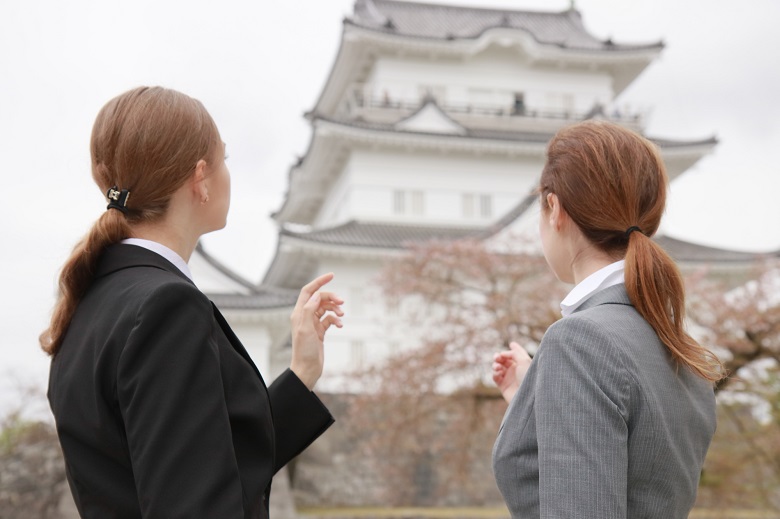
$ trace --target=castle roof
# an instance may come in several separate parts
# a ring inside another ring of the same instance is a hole
[[[663,48],[663,42],[641,44],[616,44],[609,40],[600,40],[588,32],[583,24],[581,14],[574,9],[558,12],[545,12],[502,9],[491,9],[463,6],[432,4],[394,0],[357,0],[354,7],[354,16],[346,22],[376,31],[410,37],[449,40],[478,38],[491,29],[512,29],[526,32],[538,43],[568,49],[613,52]]]
[[[208,296],[217,306],[223,309],[234,310],[271,310],[281,308],[289,308],[294,306],[298,297],[299,291],[291,289],[275,288],[272,290],[262,290],[249,295],[235,294],[209,293]]]
[[[356,0],[353,15],[345,19],[341,44],[328,78],[311,113],[331,115],[336,112],[348,89],[367,80],[375,62],[382,56],[447,56],[451,58],[465,58],[477,55],[493,45],[514,48],[533,62],[543,66],[568,67],[598,67],[611,75],[614,94],[618,96],[660,53],[665,45],[661,42],[630,44],[598,39],[585,29],[580,12],[573,9],[557,12],[546,12],[439,5],[393,0]]]
[[[481,231],[472,228],[446,227],[381,223],[368,223],[352,220],[338,226],[306,232],[296,232],[282,228],[280,235],[322,244],[342,246],[399,249],[410,243],[434,240],[452,240],[474,236]]]
[[[290,269],[284,268],[285,273],[282,277],[293,284],[302,284],[316,262],[307,261],[303,256],[317,255],[327,250],[347,253],[362,250],[374,250],[381,254],[403,251],[408,245],[432,240],[485,239],[495,235],[525,213],[535,201],[536,196],[528,196],[494,225],[480,229],[351,221],[329,228],[306,231],[280,230],[280,242],[290,244],[290,240],[299,243],[293,256],[304,261]],[[683,264],[708,264],[721,266],[750,264],[767,257],[780,257],[780,251],[762,254],[731,250],[698,244],[668,236],[657,236],[653,238],[676,261]],[[220,307],[229,310],[270,310],[293,307],[299,291],[290,287],[279,287],[263,284],[255,286],[249,294],[208,293],[209,297]],[[274,262],[281,261],[285,266],[293,257],[283,257],[278,254]],[[266,276],[274,277],[275,268],[272,264]],[[304,277],[297,280],[297,273]],[[306,244],[313,246],[310,251]]]
[[[654,238],[667,252],[672,258],[679,262],[694,263],[746,263],[758,261],[765,257],[776,256],[780,257],[780,251],[765,253],[755,253],[732,250],[698,244],[664,235]]]
[[[227,309],[260,309],[267,310],[279,308],[287,308],[295,304],[299,291],[253,283],[224,264],[206,250],[199,241],[189,263],[197,286],[219,307]]]
[[[479,128],[468,128],[461,125],[464,130],[460,133],[417,130],[400,126],[396,123],[369,122],[364,120],[342,119],[335,117],[313,116],[312,121],[318,120],[336,125],[379,132],[391,132],[403,134],[427,135],[459,139],[476,139],[506,141],[521,143],[539,144],[545,146],[555,134],[554,132],[546,132],[499,130]],[[660,138],[645,136],[662,149],[684,148],[704,146],[711,147],[717,144],[718,140],[715,136],[694,140],[687,140]]]
[[[352,221],[335,227],[308,232],[298,232],[282,231],[282,235],[294,237],[300,240],[339,247],[357,247],[402,249],[410,243],[427,241],[436,239],[445,240],[453,240],[467,238],[483,239],[488,238],[507,226],[527,211],[531,204],[525,199],[496,224],[487,228],[477,230],[473,229],[415,226],[386,223],[368,223]],[[666,236],[657,236],[653,238],[676,261],[686,263],[727,263],[740,262],[744,263],[756,261],[766,256],[777,255],[777,253],[759,254],[712,247]]]
[[[325,197],[324,182],[334,180],[339,174],[344,161],[353,147],[366,145],[393,148],[429,150],[447,150],[493,154],[512,157],[523,156],[533,156],[542,159],[548,142],[554,136],[554,132],[474,128],[452,123],[452,127],[462,130],[444,132],[395,123],[388,123],[320,116],[312,116],[313,132],[309,147],[301,161],[290,169],[288,190],[281,207],[271,215],[277,221],[311,225]],[[694,140],[678,140],[647,137],[661,148],[671,178],[692,165],[717,144],[716,137]],[[434,102],[426,104],[438,110]],[[670,167],[674,161],[675,168]]]

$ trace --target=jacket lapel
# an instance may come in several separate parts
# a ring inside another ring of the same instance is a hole
[[[250,364],[257,375],[262,381],[262,377],[258,369],[243,345],[232,330],[224,317],[213,302],[212,303],[213,312],[216,320],[225,335],[228,339],[234,349]]]

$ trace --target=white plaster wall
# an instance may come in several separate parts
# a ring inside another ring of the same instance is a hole
[[[322,210],[317,226],[329,226],[352,218],[362,220],[466,226],[483,226],[501,217],[523,198],[534,186],[543,165],[541,159],[479,156],[464,154],[423,153],[374,150],[357,150],[352,153],[339,182],[330,192],[335,195]],[[409,211],[401,215],[394,212],[394,191],[418,191],[423,193],[424,209],[420,216]],[[463,216],[463,194],[490,195],[492,202],[492,215],[488,218],[481,217],[478,207],[473,217]],[[338,213],[332,208],[337,203],[343,212]]]
[[[261,323],[244,322],[236,320],[228,314],[225,316],[234,332],[245,348],[265,379],[266,383],[270,384],[279,373],[272,372],[270,358],[270,345],[269,335],[264,327]]]
[[[428,88],[438,98],[443,95],[447,104],[483,104],[512,105],[515,92],[522,92],[528,109],[545,109],[587,111],[596,103],[609,104],[614,98],[612,78],[607,72],[584,68],[580,69],[562,68],[529,64],[524,56],[516,50],[492,46],[475,56],[462,60],[458,59],[395,57],[379,57],[368,79],[374,97],[381,100],[386,93],[393,99],[415,99]]]
[[[325,348],[325,367],[323,378],[326,385],[328,379],[339,380],[341,376],[361,367],[359,363],[362,359],[363,367],[376,364],[387,358],[394,348],[408,348],[413,338],[408,336],[394,314],[388,312],[382,292],[377,280],[383,261],[333,258],[325,257],[320,263],[318,273],[335,272],[335,278],[327,287],[344,299],[344,329],[331,328],[326,335]],[[357,359],[355,347],[358,343],[362,344],[362,351]],[[340,388],[329,388],[333,391]]]
[[[333,226],[348,220],[351,215],[350,207],[351,183],[351,169],[349,164],[346,164],[336,181],[331,185],[327,196],[317,217],[314,222],[314,227],[328,227]]]

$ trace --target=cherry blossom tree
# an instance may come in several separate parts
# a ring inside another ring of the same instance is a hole
[[[780,262],[768,260],[747,273],[747,279],[734,289],[714,276],[706,276],[700,272],[689,278],[689,317],[707,344],[711,344],[721,358],[730,375],[717,385],[719,408],[719,426],[707,459],[702,480],[701,500],[712,506],[754,506],[762,508],[780,510],[780,401]]]
[[[357,441],[368,456],[383,460],[380,469],[388,481],[414,481],[414,485],[392,487],[384,498],[391,504],[459,504],[501,500],[492,478],[490,451],[506,405],[489,377],[490,360],[498,348],[507,348],[513,340],[534,353],[546,329],[560,317],[559,303],[567,289],[554,278],[540,254],[496,252],[486,240],[468,239],[455,241],[441,241],[412,245],[402,257],[388,263],[380,277],[384,295],[390,306],[398,306],[398,326],[405,326],[411,346],[385,362],[358,375],[369,392],[354,404],[349,422]],[[485,481],[485,485],[474,484],[475,475]]]
[[[415,244],[401,257],[388,263],[380,278],[386,300],[398,309],[397,326],[404,326],[411,347],[359,375],[368,391],[352,405],[349,424],[360,453],[367,458],[382,460],[377,467],[387,481],[412,481],[414,485],[391,485],[385,498],[389,504],[458,504],[500,500],[498,493],[473,484],[475,479],[491,479],[490,451],[506,406],[488,375],[493,352],[516,341],[533,354],[547,328],[560,317],[559,303],[568,289],[554,278],[541,255],[526,246],[502,247],[477,239]],[[780,307],[780,265],[769,262],[746,274],[738,288],[731,288],[708,272],[698,271],[688,276],[688,318],[695,333],[718,353],[731,376],[718,383],[720,423],[702,478],[702,497],[707,506],[743,506],[777,507],[780,484]]]

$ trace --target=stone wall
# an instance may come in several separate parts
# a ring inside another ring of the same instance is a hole
[[[17,422],[5,425],[0,434],[0,519],[78,519],[79,515],[66,480],[64,462],[55,429],[50,424]],[[297,519],[292,498],[287,470],[283,469],[275,476],[270,507],[271,516],[275,519]]]
[[[395,448],[379,451],[372,449],[368,437],[383,425],[360,424],[366,431],[356,430],[351,410],[354,396],[326,394],[320,396],[335,416],[336,422],[324,435],[295,460],[291,472],[296,505],[301,508],[314,507],[419,506],[475,507],[503,505],[492,471],[491,451],[506,405],[502,400],[471,395],[462,396],[464,406],[475,406],[479,419],[471,429],[464,448],[457,452],[447,451],[450,440],[464,430],[453,421],[463,419],[464,414],[454,411],[452,406],[440,406],[449,410],[425,416],[399,433]],[[430,440],[437,437],[443,439],[440,443]]]
[[[64,463],[54,428],[50,424],[14,422],[7,425],[2,429],[2,441],[0,445],[0,516],[4,519],[65,519],[69,517],[60,509],[63,496],[69,496],[65,479]]]

